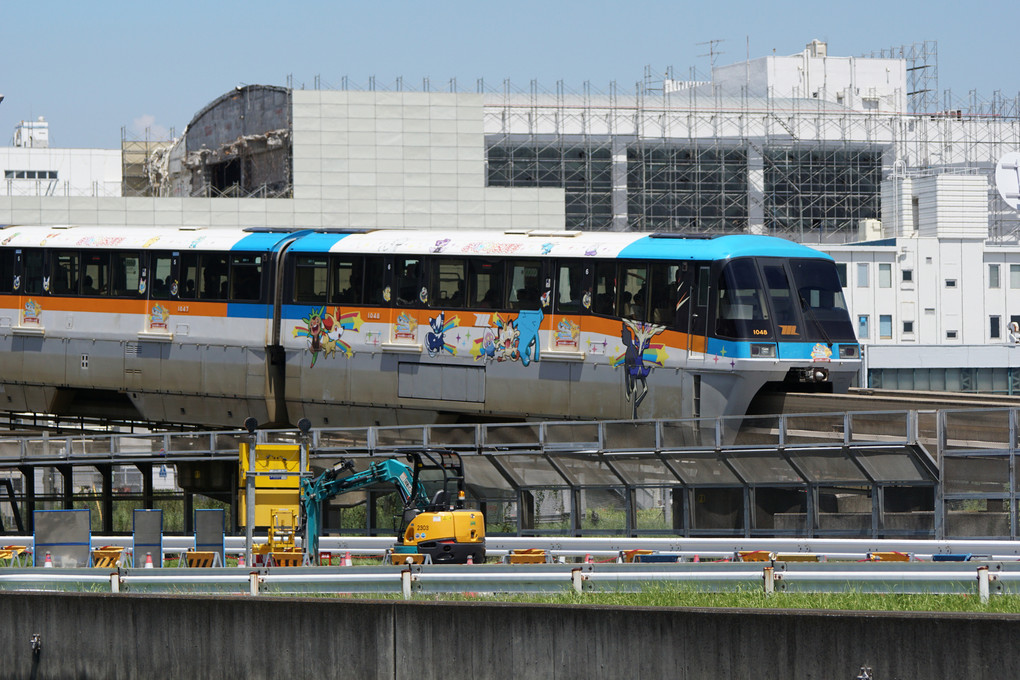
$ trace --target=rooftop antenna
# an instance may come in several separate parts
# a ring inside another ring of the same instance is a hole
[[[717,45],[724,41],[724,39],[713,39],[705,42],[697,43],[698,46],[708,45],[708,54],[702,54],[697,56],[701,57],[708,56],[710,59],[710,68],[714,70],[717,56],[725,53],[716,49]]]

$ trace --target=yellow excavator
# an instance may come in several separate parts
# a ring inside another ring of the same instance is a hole
[[[321,507],[323,503],[341,494],[383,483],[394,485],[403,503],[401,530],[392,551],[399,558],[409,557],[414,561],[421,560],[414,555],[428,556],[433,563],[481,563],[485,561],[485,524],[482,512],[465,508],[463,463],[458,453],[443,449],[415,449],[398,451],[409,463],[393,458],[376,462],[363,472],[355,472],[353,461],[345,459],[313,479],[301,479],[301,492],[305,526],[305,544],[309,560],[317,560],[319,539],[322,529]],[[442,473],[442,487],[429,499],[421,478],[422,471],[438,471]]]

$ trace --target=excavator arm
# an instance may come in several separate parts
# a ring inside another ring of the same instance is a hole
[[[340,476],[346,471],[354,471],[353,461],[343,460],[335,466],[313,479],[302,479],[301,484],[302,501],[304,506],[306,534],[305,544],[310,558],[315,559],[318,554],[318,544],[322,528],[321,508],[324,503],[339,495],[382,483],[393,484],[405,507],[421,511],[427,506],[427,492],[416,478],[412,469],[404,463],[396,459],[386,459],[373,464],[363,472]]]

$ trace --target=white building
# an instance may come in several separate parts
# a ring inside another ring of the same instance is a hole
[[[1008,324],[1020,321],[1020,245],[988,241],[987,177],[976,174],[930,174],[913,176],[895,175],[882,184],[884,221],[862,225],[862,242],[823,247],[839,261],[846,296],[864,352],[868,386],[889,388],[1020,393],[1020,348]]]
[[[0,189],[0,197],[36,199],[40,197],[78,198],[83,197],[112,197],[121,195],[122,165],[120,150],[53,148],[49,146],[49,124],[41,115],[36,121],[21,121],[14,131],[14,147],[0,147],[0,169],[3,179]],[[40,203],[38,211],[46,207]]]

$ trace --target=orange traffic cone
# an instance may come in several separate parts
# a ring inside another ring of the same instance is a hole
[[[342,564],[344,566],[353,566],[353,563],[350,551],[345,552]]]
[[[246,566],[245,556],[243,553],[239,556],[238,561],[238,567],[242,567],[242,568]]]
[[[583,561],[587,564],[590,564],[594,562],[590,553],[589,553],[585,555],[585,560]]]
[[[475,564],[474,563],[473,559],[473,555],[469,554],[467,558],[466,564],[471,565]]]
[[[53,566],[51,556],[51,554],[48,550],[45,555],[45,559],[43,567],[46,568],[52,568]]]
[[[144,568],[150,569],[154,567],[152,559],[151,553],[147,552],[146,555],[146,560],[144,566]]]
[[[699,563],[700,561],[699,555],[696,554],[693,558],[692,562]]]

